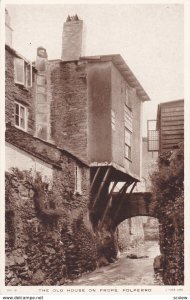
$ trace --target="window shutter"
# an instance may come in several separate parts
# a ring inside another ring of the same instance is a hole
[[[25,84],[27,88],[32,87],[32,64],[27,64],[26,62],[25,67],[26,81],[25,79],[26,83]]]
[[[24,73],[25,72],[24,67],[24,60],[20,58],[15,57],[14,60],[14,67],[15,83],[16,83],[24,85],[25,78]]]

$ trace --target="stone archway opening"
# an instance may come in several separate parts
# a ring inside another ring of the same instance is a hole
[[[152,284],[162,285],[162,279],[159,268],[160,270],[160,264],[158,267],[158,259],[161,255],[160,251],[159,238],[159,222],[157,218],[146,216],[137,216],[130,218],[126,219],[119,224],[116,229],[117,240],[118,248],[118,258],[126,258],[126,263],[131,269],[131,276],[136,276],[136,284],[140,284],[137,274],[139,274],[139,270],[142,270],[142,272],[146,273],[143,284],[146,284],[146,280],[151,283],[151,276],[152,278]]]
[[[138,256],[141,254],[145,244],[153,244],[158,245],[158,246],[154,248],[159,248],[159,223],[157,218],[146,216],[138,216],[126,219],[119,224],[116,229],[117,238],[118,246],[119,253],[127,252],[134,252],[134,254]],[[161,252],[156,250],[155,254],[157,255]]]

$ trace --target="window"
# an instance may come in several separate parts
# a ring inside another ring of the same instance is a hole
[[[125,157],[130,160],[131,160],[132,156],[131,154],[132,138],[132,113],[131,109],[127,106],[125,104],[124,115],[124,123],[125,127],[124,131],[125,136],[124,141],[125,139]]]
[[[26,131],[27,129],[27,108],[23,105],[19,103],[15,102],[15,115],[14,113],[15,119],[15,126],[21,129]]]
[[[125,157],[129,159],[130,161],[131,159],[131,132],[127,130],[129,129],[125,128]]]
[[[126,106],[125,107],[125,117],[124,115],[125,121],[125,127],[132,132],[132,112],[130,108]]]
[[[111,111],[111,125],[113,130],[115,131],[115,127],[116,121],[115,113],[112,109]]]
[[[14,67],[15,83],[25,86],[27,88],[31,87],[32,85],[32,65],[28,63],[24,60],[21,58],[15,57],[14,60]]]
[[[148,147],[148,151],[151,152],[155,152],[159,151],[160,135],[159,129],[158,131],[157,128],[157,121],[155,120],[148,120],[147,123],[147,127],[148,133],[147,131],[148,140],[148,144],[147,142]]]
[[[82,180],[81,167],[80,169],[79,165],[76,164],[75,167],[75,194],[78,193],[78,194],[82,194]]]

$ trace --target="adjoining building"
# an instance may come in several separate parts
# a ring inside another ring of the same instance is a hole
[[[184,102],[183,98],[178,100],[160,103],[157,110],[157,120],[148,120],[148,151],[153,152],[159,152],[159,154],[177,148],[179,143],[182,143],[184,140]]]

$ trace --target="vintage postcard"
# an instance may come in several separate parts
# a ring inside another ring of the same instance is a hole
[[[91,2],[15,1],[1,1],[1,54],[1,149],[1,223],[1,294],[14,296],[31,295],[48,296],[82,294],[141,296],[157,294],[168,295],[181,299],[190,293],[190,247],[189,228],[190,224],[189,185],[189,122],[189,70],[190,62],[189,55],[190,1],[185,1]]]

